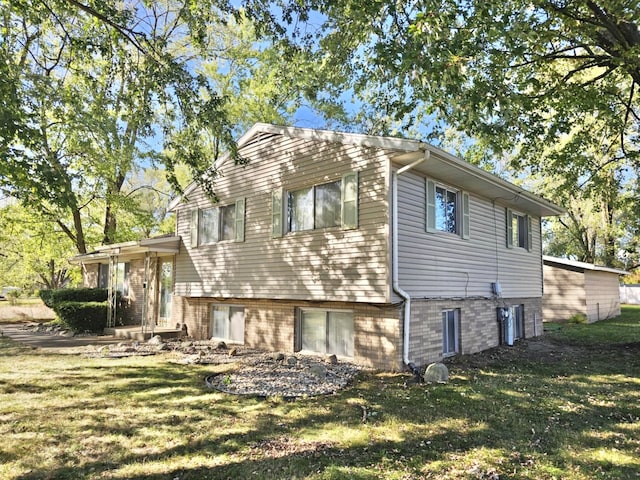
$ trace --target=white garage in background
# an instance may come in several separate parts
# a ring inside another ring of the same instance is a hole
[[[590,323],[620,315],[620,275],[627,275],[627,271],[587,263],[547,256],[543,256],[544,293],[543,298],[543,321],[565,321],[577,314],[585,314]]]

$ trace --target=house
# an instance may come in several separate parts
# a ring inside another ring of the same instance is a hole
[[[473,353],[513,340],[542,334],[542,276],[541,217],[561,214],[562,208],[426,143],[412,140],[257,124],[238,141],[239,154],[250,162],[245,166],[223,157],[217,166],[222,173],[214,188],[220,200],[215,205],[195,183],[169,207],[176,215],[176,235],[167,241],[178,242],[178,248],[157,258],[174,262],[170,324],[184,324],[193,338],[214,338],[272,351],[330,353],[376,368],[390,370],[403,368],[403,364],[421,365],[460,353]],[[143,258],[156,258],[154,250],[135,246],[137,256],[125,257],[126,249],[102,251],[111,255],[111,267],[130,257],[129,276],[143,279]]]
[[[543,304],[543,316],[546,321],[565,321],[577,314],[585,315],[589,322],[594,322],[605,319],[619,316],[621,312],[620,301],[620,275],[627,275],[627,271],[587,263],[547,256],[543,256],[544,289]]]
[[[620,287],[620,300],[621,304],[640,305],[640,284],[621,284]]]

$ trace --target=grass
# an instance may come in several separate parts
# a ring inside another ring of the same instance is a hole
[[[546,324],[545,328],[550,329],[552,334],[557,338],[570,343],[588,344],[595,345],[599,344],[603,342],[613,344],[635,343],[640,342],[640,306],[633,306],[629,305],[622,308],[622,313],[618,318],[597,322],[593,324]]]
[[[364,373],[353,386],[335,395],[288,401],[278,397],[266,399],[232,396],[207,390],[202,379],[215,367],[171,363],[171,356],[92,359],[77,356],[45,354],[0,337],[0,479],[283,479],[497,479],[632,479],[640,473],[640,308],[625,308],[621,318],[592,325],[563,325],[548,333],[547,338],[457,359],[449,365],[451,380],[447,385],[414,384],[408,374]]]
[[[13,303],[9,300],[4,300],[0,301],[0,308],[6,307],[17,306],[38,306],[43,304],[41,299],[36,297],[31,298],[19,298],[15,300],[15,303]]]

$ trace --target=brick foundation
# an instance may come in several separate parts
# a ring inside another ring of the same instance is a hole
[[[184,321],[188,329],[188,334],[196,339],[206,339],[210,337],[211,305],[240,305],[245,307],[245,345],[255,348],[271,351],[293,352],[295,347],[296,308],[348,309],[353,311],[354,319],[354,361],[363,365],[382,370],[398,370],[401,366],[400,307],[388,305],[374,305],[337,302],[303,302],[260,300],[218,300],[207,298],[174,297],[172,314],[174,321]]]
[[[215,304],[242,305],[245,309],[245,345],[269,351],[293,352],[295,348],[296,308],[346,309],[352,310],[354,317],[354,360],[363,365],[382,370],[391,371],[403,369],[402,356],[402,326],[403,306],[360,304],[337,302],[304,302],[265,300],[252,300],[173,297],[172,318],[174,323],[184,322],[187,326],[189,335],[196,339],[210,338],[211,306]],[[497,307],[524,304],[525,324],[525,338],[542,334],[541,298],[496,299],[484,299],[458,300],[428,300],[412,299],[412,312],[409,359],[418,366],[442,360],[442,310],[460,309],[460,354],[472,354],[498,345],[500,340],[497,316]]]
[[[447,300],[426,300],[412,299],[412,310],[410,330],[410,359],[418,365],[422,365],[442,360],[443,356],[442,347],[442,310],[460,309],[459,353],[464,354],[472,354],[500,345],[499,326],[497,319],[497,307],[516,305],[524,305],[525,325],[524,334],[526,338],[542,334],[542,302],[540,298],[483,299]]]

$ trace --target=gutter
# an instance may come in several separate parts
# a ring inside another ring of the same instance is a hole
[[[398,176],[406,172],[430,158],[430,150],[425,150],[422,157],[392,173],[392,271],[393,289],[404,301],[403,324],[403,362],[415,375],[419,375],[417,367],[410,361],[409,356],[410,323],[411,315],[411,296],[399,285],[398,261]]]

